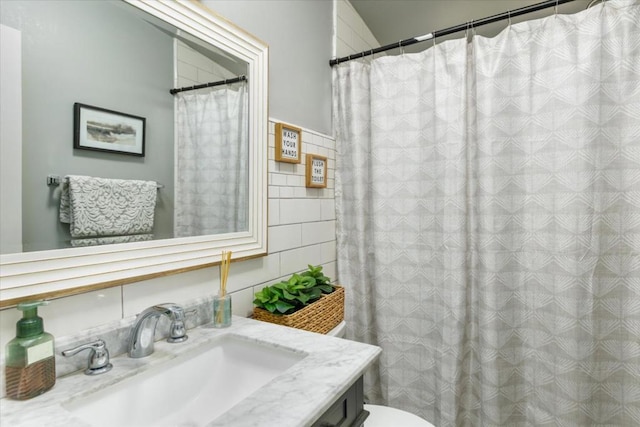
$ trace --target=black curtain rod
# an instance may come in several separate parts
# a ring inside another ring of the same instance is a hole
[[[361,58],[379,53],[396,48],[412,45],[420,42],[437,38],[462,31],[518,16],[538,11],[546,8],[558,6],[558,5],[575,1],[576,0],[548,0],[543,2],[498,14],[488,17],[433,32],[425,35],[402,40],[398,42],[355,54],[339,58],[331,59],[329,63],[332,66],[355,59]]]
[[[170,94],[174,95],[177,93],[187,91],[200,89],[217,86],[235,83],[248,80],[245,75],[234,78],[213,82],[211,82],[193,86],[178,88],[174,89],[170,89]]]

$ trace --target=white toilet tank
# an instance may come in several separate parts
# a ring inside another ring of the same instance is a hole
[[[384,406],[365,404],[363,408],[370,413],[369,417],[365,420],[364,427],[434,427],[431,423],[411,413],[397,409]],[[338,325],[326,334],[341,338],[345,338],[346,323],[343,321]]]
[[[341,338],[345,338],[346,326],[346,322],[343,320],[333,329],[327,333],[327,335],[334,336]]]
[[[385,406],[365,404],[364,409],[370,413],[369,417],[364,421],[364,427],[434,427],[432,424],[414,414],[394,408]]]

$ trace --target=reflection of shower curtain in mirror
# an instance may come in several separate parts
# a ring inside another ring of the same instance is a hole
[[[175,214],[175,237],[226,233],[246,230],[248,226],[248,118],[246,84],[211,90],[207,93],[177,93],[176,193]]]

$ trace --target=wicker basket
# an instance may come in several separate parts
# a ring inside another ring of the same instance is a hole
[[[332,293],[321,296],[321,298],[300,310],[288,315],[270,313],[269,311],[256,307],[253,308],[253,318],[258,320],[310,331],[325,334],[335,328],[344,318],[344,287],[333,285],[336,290]]]

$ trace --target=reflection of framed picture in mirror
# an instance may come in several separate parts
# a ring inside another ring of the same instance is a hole
[[[326,157],[313,154],[307,154],[306,159],[306,187],[317,188],[325,188],[327,185],[327,159]]]
[[[74,103],[74,148],[117,153],[138,156],[145,156],[145,118],[78,103]]]
[[[280,162],[297,163],[301,163],[301,157],[302,133],[300,128],[281,123],[277,123],[275,127],[275,160]]]

